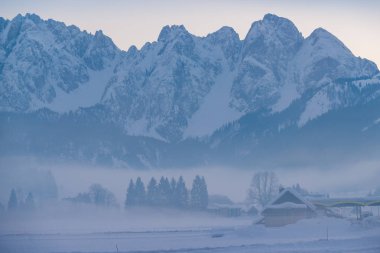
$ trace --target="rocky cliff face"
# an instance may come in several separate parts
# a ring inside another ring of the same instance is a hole
[[[60,112],[60,108],[54,104],[63,97],[62,103],[71,102],[68,96],[87,84],[87,90],[91,94],[94,73],[99,72],[112,65],[116,57],[120,52],[108,37],[104,36],[101,31],[93,35],[80,31],[77,27],[71,26],[67,27],[62,23],[51,20],[43,21],[35,14],[28,14],[24,16],[19,15],[10,21],[3,21],[0,44],[1,56],[0,80],[1,84],[0,106],[2,110],[11,111],[33,111],[40,108],[49,107]],[[98,96],[96,103],[100,100]]]
[[[272,118],[292,112],[292,116],[283,121],[265,123],[264,129],[285,129],[294,127],[301,130],[311,122],[331,112],[357,106],[364,106],[380,97],[380,84],[377,66],[373,62],[354,56],[348,48],[333,35],[321,28],[316,29],[309,37],[304,38],[291,21],[271,14],[264,15],[264,19],[253,23],[246,37],[242,41],[232,28],[225,27],[205,37],[198,37],[191,34],[182,26],[167,26],[163,28],[156,42],[146,44],[139,50],[133,46],[126,52],[118,49],[111,40],[100,31],[90,34],[76,27],[52,20],[43,20],[33,13],[23,16],[19,15],[11,20],[0,19],[0,110],[4,113],[28,115],[35,114],[46,108],[59,118],[69,116],[77,122],[86,122],[89,118],[120,130],[122,135],[149,138],[170,143],[186,142],[187,138],[206,138],[204,145],[218,146],[213,136],[217,136],[219,141],[230,138],[228,126],[235,125],[234,135],[239,135],[239,128],[235,124],[249,115],[260,113],[266,117]],[[255,125],[261,122],[250,122],[253,136]]]

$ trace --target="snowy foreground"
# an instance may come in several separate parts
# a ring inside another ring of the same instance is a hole
[[[165,218],[162,214],[154,215],[145,219],[138,219],[122,220],[118,223],[109,218],[105,219],[103,223],[99,220],[89,223],[87,219],[73,221],[63,220],[58,221],[53,219],[42,221],[37,219],[33,221],[21,220],[8,223],[2,219],[0,231],[0,252],[32,253],[37,252],[168,252],[324,252],[358,252],[371,253],[380,252],[380,229],[378,217],[373,217],[371,221],[360,224],[353,224],[346,220],[330,218],[321,218],[306,220],[280,228],[266,228],[261,225],[252,225],[252,217],[230,218],[213,217],[206,215],[194,217],[189,214],[173,214]],[[164,223],[171,224],[165,227]],[[327,241],[327,229],[329,238]]]

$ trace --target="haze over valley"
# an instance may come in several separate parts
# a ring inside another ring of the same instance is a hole
[[[373,61],[354,55],[344,42],[325,29],[316,27],[310,35],[304,36],[290,19],[269,13],[252,23],[247,35],[241,36],[232,28],[225,26],[204,36],[193,35],[181,24],[164,26],[155,41],[145,43],[139,50],[135,45],[123,51],[102,30],[92,33],[75,26],[29,13],[8,19],[0,17],[0,252],[30,253],[61,252],[198,252],[358,252],[371,253],[380,252],[380,71]]]

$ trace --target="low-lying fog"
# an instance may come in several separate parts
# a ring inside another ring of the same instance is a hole
[[[256,171],[264,171],[266,168],[254,168],[250,170],[245,170],[234,168],[212,167],[204,167],[189,169],[161,169],[139,170],[56,164],[39,164],[35,161],[18,159],[14,160],[1,160],[0,179],[0,202],[2,206],[0,213],[1,233],[39,232],[92,231],[111,231],[149,229],[172,229],[198,227],[215,227],[217,223],[221,226],[251,224],[253,219],[249,217],[241,217],[234,219],[212,216],[206,213],[158,208],[154,211],[141,208],[124,210],[127,188],[131,179],[141,178],[146,187],[152,176],[159,181],[161,176],[178,179],[182,175],[189,190],[196,175],[204,176],[206,181],[209,195],[222,195],[226,196],[236,203],[245,202],[252,177]],[[369,161],[342,168],[279,168],[274,170],[279,180],[280,184],[286,187],[299,184],[310,192],[328,194],[332,196],[365,196],[371,191],[379,187],[380,177],[380,161]],[[52,177],[55,182],[55,200],[41,204],[31,213],[24,215],[12,214],[7,211],[11,190],[15,189],[24,203],[28,193],[25,189],[38,189],[35,191],[50,192],[49,183]],[[119,208],[109,208],[91,207],[81,204],[75,205],[62,199],[76,197],[80,193],[88,192],[90,185],[96,183],[100,184],[115,195]]]
[[[51,169],[56,179],[59,189],[60,197],[72,196],[84,191],[93,183],[99,183],[114,192],[120,202],[124,201],[127,188],[130,179],[134,180],[140,176],[146,185],[152,176],[158,179],[162,176],[169,178],[183,176],[185,180],[187,187],[191,187],[192,181],[196,175],[204,176],[207,182],[209,194],[219,194],[227,196],[232,200],[236,202],[243,202],[246,198],[251,179],[254,173],[265,169],[242,170],[234,168],[212,167],[204,167],[198,168],[177,170],[173,169],[147,170],[136,170],[67,166],[59,166],[55,167],[45,167],[45,169]],[[287,169],[281,169],[275,170],[281,184],[285,186],[291,186],[298,183],[310,191],[315,192],[330,193],[330,196],[359,196],[368,194],[369,191],[379,186],[380,176],[380,163],[374,162],[357,164],[351,166],[353,167],[337,168],[298,168],[293,170]]]
[[[146,187],[151,177],[155,177],[158,181],[162,175],[169,178],[183,176],[187,187],[191,187],[192,181],[196,175],[204,176],[206,180],[209,194],[218,194],[227,196],[235,202],[242,202],[246,199],[249,186],[254,172],[265,171],[265,168],[253,168],[252,170],[220,167],[202,167],[190,169],[160,169],[140,170],[72,165],[39,164],[33,161],[22,162],[22,160],[14,161],[0,160],[0,202],[6,205],[11,189],[21,187],[23,183],[32,181],[36,171],[50,171],[55,179],[58,189],[58,195],[59,199],[76,196],[80,192],[85,192],[92,183],[99,183],[113,192],[120,204],[124,202],[127,188],[130,180],[141,177]],[[274,170],[278,177],[280,184],[286,187],[299,183],[303,187],[312,192],[327,193],[331,196],[365,196],[370,191],[379,186],[380,176],[380,161],[369,161],[353,164],[348,167],[332,168],[328,167],[322,168],[307,167],[303,168],[286,169],[280,168]]]

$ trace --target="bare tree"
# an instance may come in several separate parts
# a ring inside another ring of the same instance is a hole
[[[259,172],[255,173],[252,179],[250,187],[248,191],[248,201],[257,205],[264,206],[266,205],[278,194],[279,184],[278,178],[274,172]]]

